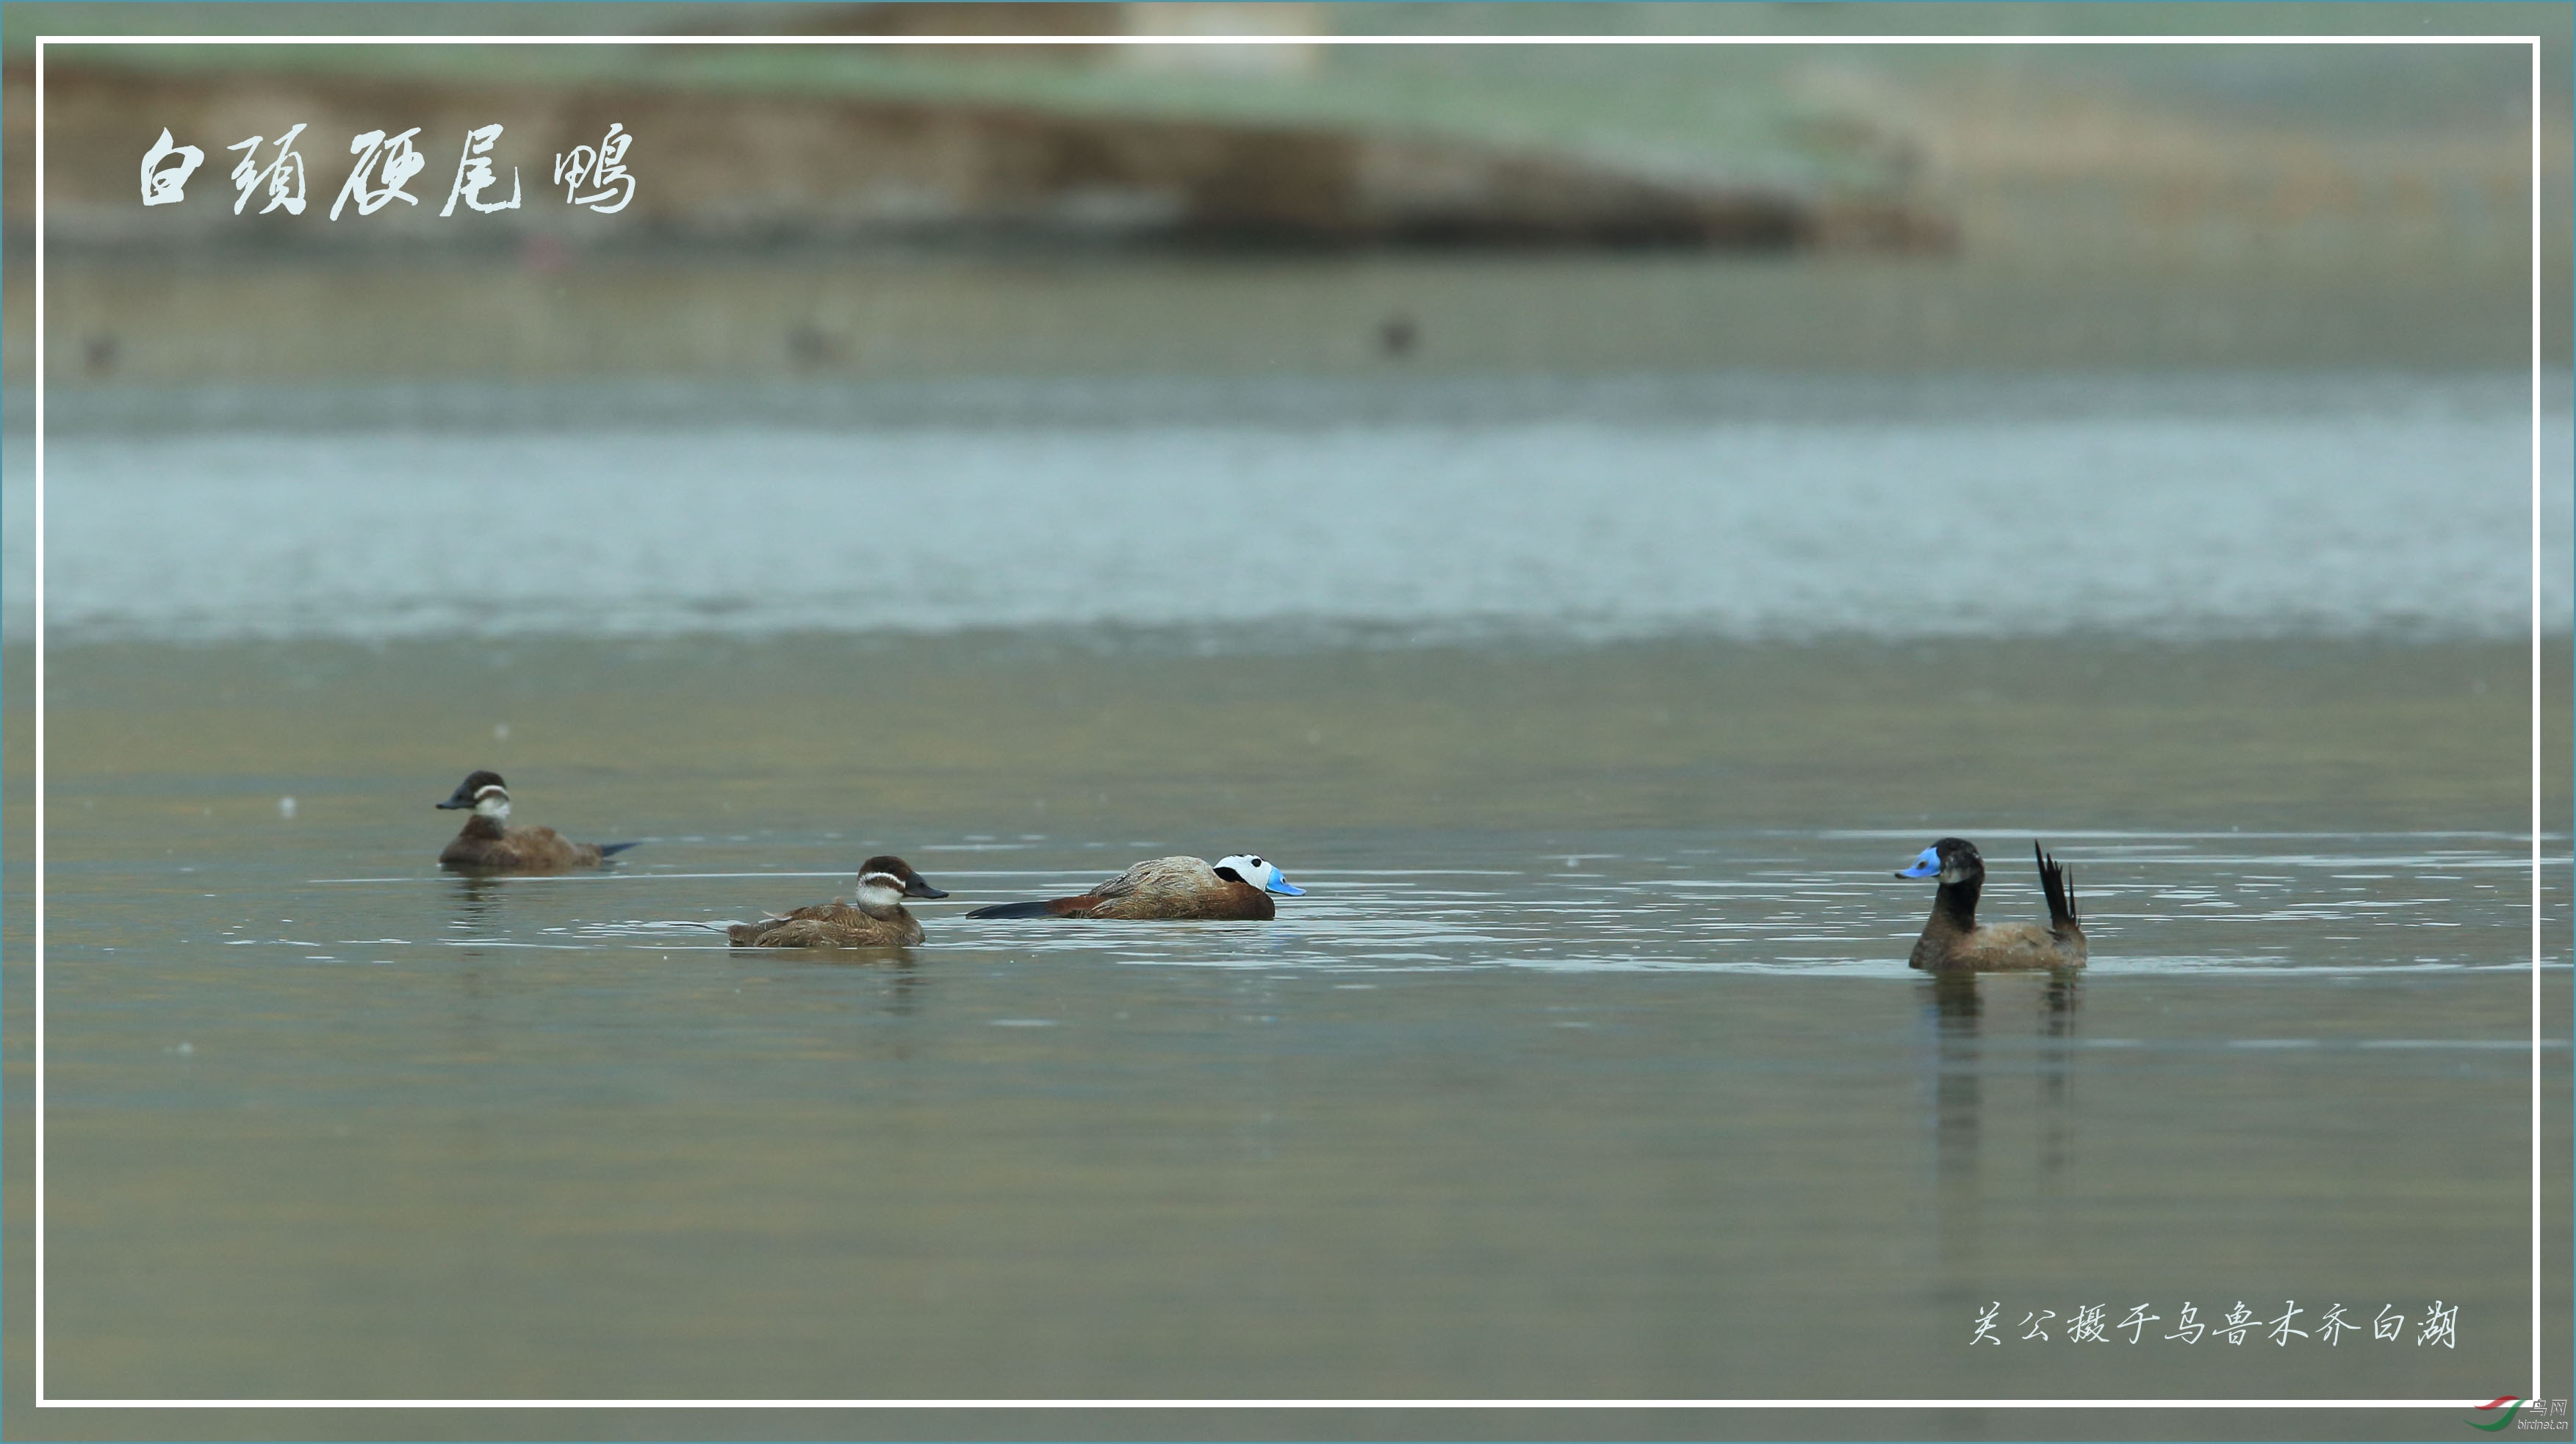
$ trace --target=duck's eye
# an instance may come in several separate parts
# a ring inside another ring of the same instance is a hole
[[[1267,866],[1264,860],[1257,855],[1250,858],[1250,862],[1256,867]]]

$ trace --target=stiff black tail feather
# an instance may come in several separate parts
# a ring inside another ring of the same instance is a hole
[[[971,910],[963,916],[969,918],[1017,918],[1057,916],[1063,914],[1066,898],[1041,900],[990,905]]]
[[[2034,841],[2034,855],[2049,910],[2052,931],[2063,932],[2071,928],[2081,931],[2073,887],[2060,865]]]
[[[600,851],[603,858],[609,857],[638,845],[637,842],[630,841],[608,844],[600,844]]]

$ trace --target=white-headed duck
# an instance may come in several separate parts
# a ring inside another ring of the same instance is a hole
[[[1276,916],[1272,895],[1303,896],[1303,890],[1288,883],[1277,867],[1254,855],[1232,855],[1211,864],[1197,857],[1174,856],[1142,861],[1080,896],[986,906],[967,913],[970,918],[1054,917],[1109,919],[1215,920],[1267,920]]]
[[[1939,877],[1933,912],[1910,955],[1910,967],[1940,972],[2055,969],[2085,966],[2088,944],[2078,918],[2073,890],[2059,865],[2034,842],[2034,855],[2051,918],[2046,928],[2034,923],[1979,925],[1975,915],[1985,870],[1980,854],[1971,842],[1945,837],[1923,851],[1909,868],[1894,874],[1901,878]]]
[[[800,908],[784,915],[728,927],[728,937],[734,946],[864,948],[905,946],[920,943],[925,935],[917,919],[901,905],[905,897],[938,899],[949,895],[927,883],[901,858],[880,855],[862,864],[851,903],[837,901]]]
[[[474,813],[438,858],[446,868],[493,872],[553,872],[599,866],[607,858],[636,844],[630,843],[595,844],[571,842],[545,826],[506,826],[511,802],[502,777],[487,769],[470,773],[447,800],[434,804],[439,809],[469,809]]]

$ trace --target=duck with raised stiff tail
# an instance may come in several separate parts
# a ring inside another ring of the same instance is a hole
[[[727,933],[733,946],[856,948],[902,947],[922,942],[925,934],[918,920],[901,905],[905,897],[941,899],[949,894],[930,885],[899,857],[881,855],[867,860],[860,869],[853,898],[800,908],[784,915],[729,927]]]
[[[552,872],[599,866],[607,858],[636,844],[628,842],[606,844],[574,843],[545,826],[507,826],[511,800],[501,776],[489,770],[479,770],[468,775],[449,798],[434,805],[440,810],[469,809],[473,814],[440,856],[439,863],[446,868],[491,872]]]
[[[1302,896],[1304,890],[1288,883],[1278,868],[1256,855],[1231,855],[1212,864],[1198,857],[1174,856],[1142,861],[1079,896],[986,906],[966,913],[969,918],[1061,917],[1103,919],[1218,920],[1270,920],[1276,915],[1272,895]]]
[[[2034,842],[2034,854],[2051,919],[2045,927],[2035,923],[1979,924],[1975,915],[1985,871],[1980,854],[1971,842],[1945,837],[1923,851],[1910,867],[1895,874],[1899,878],[1939,877],[1932,915],[1911,951],[1910,967],[1941,972],[2060,969],[2085,966],[2089,947],[2078,918],[2073,888],[2059,865]]]

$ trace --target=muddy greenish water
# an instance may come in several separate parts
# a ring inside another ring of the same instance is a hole
[[[1001,633],[896,641],[845,637],[94,643],[48,656],[45,1383],[49,1397],[906,1398],[2489,1398],[2529,1374],[2531,1017],[2527,650],[2515,642],[2013,640],[1355,648],[1202,656],[1189,638]],[[1902,966],[1929,894],[1888,874],[1948,831],[1986,845],[1991,916],[2039,912],[2026,848],[2042,836],[2075,873],[2097,960],[2080,978],[1994,977],[1944,988]],[[1310,891],[1269,924],[1092,926],[964,921],[974,904],[1079,886],[1147,854],[1260,850]],[[953,897],[919,906],[930,941],[899,956],[730,953],[702,925],[831,896],[874,851],[902,853]],[[521,819],[642,846],[601,874],[471,883],[432,865],[454,819],[429,807],[476,765],[508,775]],[[1778,1415],[1014,1416],[1007,1432],[1736,1432]],[[2414,1434],[2427,1415],[1988,1416],[1980,1432]],[[506,1416],[516,1432],[943,1432],[956,1416]],[[215,1432],[475,1432],[491,1415],[218,1417]],[[2243,1305],[2265,1332],[2169,1340],[2187,1303],[2206,1324]],[[11,829],[29,827],[25,712],[13,713]],[[1963,1427],[1959,1416],[1849,1416],[1850,1433]],[[10,955],[29,948],[25,853],[13,855]],[[47,1413],[55,1433],[126,1432],[128,1415]],[[2457,1348],[2415,1342],[2434,1303],[2457,1310]],[[21,1098],[31,988],[9,990]],[[2363,1332],[2273,1340],[2341,1308]],[[30,1178],[18,1128],[11,1197],[23,1240]],[[2066,1322],[2100,1305],[2107,1341],[2069,1342]],[[1991,1306],[2006,1342],[1970,1344]]]
[[[43,1384],[50,1399],[2457,1399],[2528,1391],[2532,1336],[2531,442],[2527,377],[2343,372],[1911,377],[1743,373],[511,385],[91,391],[68,401],[47,448]],[[18,1435],[1753,1435],[1817,1432],[1792,1414],[44,1414]],[[1989,917],[2035,917],[2034,837],[2072,868],[2097,960],[2085,975],[1938,986],[1903,967],[1929,891],[1889,874],[1948,833],[1985,845]],[[1258,926],[968,922],[975,904],[1077,889],[1144,856],[1259,851],[1310,891]],[[2407,1437],[2457,1426],[2418,1412],[1836,1414],[1832,1434]],[[929,941],[901,956],[735,954],[714,925],[833,896],[871,853],[899,853],[954,896],[920,906]],[[430,807],[475,767],[507,776],[522,820],[638,847],[600,874],[466,883],[433,866],[456,818]],[[8,648],[10,1097],[33,1093],[31,648]],[[2551,1097],[2566,1097],[2567,678],[2554,664],[2545,694]],[[33,621],[33,501],[13,436],[0,626]],[[2557,664],[2573,608],[2564,489],[2544,495],[2538,607]],[[8,1134],[12,1259],[33,1261],[33,1128]],[[2570,426],[2555,409],[2539,425],[2542,469],[2563,475]],[[2260,1333],[2166,1338],[2244,1309]],[[2552,1178],[2567,1172],[2565,1109],[2544,1116]],[[33,1324],[32,1268],[7,1303]]]

